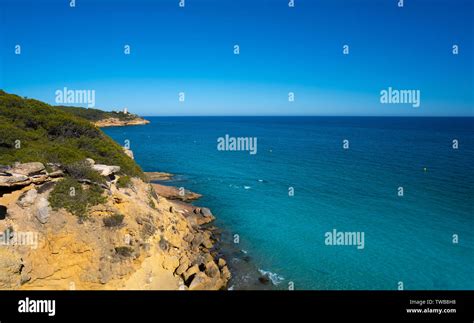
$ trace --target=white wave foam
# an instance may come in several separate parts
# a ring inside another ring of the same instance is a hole
[[[279,285],[284,279],[284,277],[278,275],[278,274],[267,271],[260,269],[259,268],[259,272],[264,276],[267,276],[275,286]]]

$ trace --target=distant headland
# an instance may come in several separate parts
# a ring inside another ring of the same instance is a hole
[[[88,120],[98,127],[128,126],[133,125],[144,125],[150,123],[150,121],[142,118],[135,114],[129,113],[126,108],[122,111],[104,111],[97,109],[76,107],[62,106],[57,106],[62,110],[73,114],[77,116]]]

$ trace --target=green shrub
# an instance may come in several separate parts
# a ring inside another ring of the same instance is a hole
[[[153,196],[149,193],[147,193],[148,202],[147,202],[149,206],[153,209],[157,209],[155,203],[153,199]]]
[[[106,181],[104,177],[100,175],[97,171],[93,170],[90,166],[86,161],[79,161],[81,162],[76,162],[65,166],[65,169],[69,176],[73,177],[75,179],[86,179],[96,183],[105,183]]]
[[[126,175],[121,177],[117,180],[116,186],[120,188],[127,188],[131,187],[132,184],[131,179],[129,176]]]
[[[56,184],[49,197],[49,202],[52,208],[56,210],[62,208],[75,215],[81,218],[87,217],[88,209],[92,206],[104,203],[106,202],[106,197],[102,196],[103,189],[97,185],[92,185],[85,189],[82,186],[75,178],[67,177]]]
[[[122,214],[119,214],[117,213],[103,219],[103,224],[104,222],[105,227],[111,228],[112,227],[117,227],[121,225],[122,225],[124,217]]]
[[[130,257],[132,256],[134,252],[133,248],[126,246],[118,246],[120,247],[115,247],[115,251],[117,255],[124,257]]]

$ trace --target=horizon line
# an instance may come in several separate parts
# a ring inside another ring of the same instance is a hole
[[[425,116],[401,115],[395,115],[391,116],[383,115],[140,115],[136,114],[140,117],[146,118],[149,117],[167,117],[171,118],[188,117],[345,117],[349,118],[358,117],[365,117],[388,118],[474,118],[474,115],[458,115],[454,116],[436,115]]]

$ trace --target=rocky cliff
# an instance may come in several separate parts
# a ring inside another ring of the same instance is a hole
[[[141,169],[134,161],[132,152],[119,145],[101,131],[94,123],[107,118],[116,118],[124,122],[132,122],[138,117],[132,114],[80,108],[52,106],[40,101],[6,93],[0,89],[0,289],[224,289],[230,276],[228,267],[215,248],[216,236],[206,225],[214,219],[209,210],[198,208],[183,202],[186,198],[194,198],[198,195],[187,194],[184,198],[172,200],[175,190],[166,191],[170,199],[157,194]]]
[[[0,171],[0,203],[3,215],[0,220],[0,289],[221,289],[225,288],[231,276],[225,260],[218,257],[218,252],[215,248],[216,238],[212,230],[204,227],[215,218],[208,209],[203,209],[178,201],[169,200],[157,194],[151,185],[138,178],[131,178],[124,182],[118,174],[120,168],[96,164],[90,159],[87,163],[106,180],[100,185],[105,188],[102,193],[103,202],[87,208],[87,215],[80,218],[64,208],[54,208],[51,204],[51,195],[57,185],[71,174],[61,165],[44,165],[40,163],[15,164],[11,167],[3,167]],[[80,182],[84,190],[95,183],[86,180]]]

